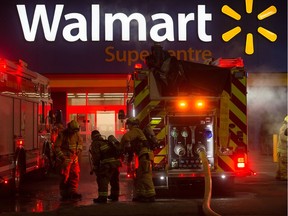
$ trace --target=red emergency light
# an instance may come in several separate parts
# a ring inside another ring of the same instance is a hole
[[[239,58],[220,58],[216,60],[211,64],[214,65],[215,65],[219,67],[226,68],[231,68],[236,67],[243,68],[244,66],[243,60],[240,56]]]
[[[238,170],[245,170],[247,167],[247,157],[246,159],[245,154],[240,153],[239,155],[239,153],[235,155],[235,160],[234,158],[235,164],[235,168]]]
[[[143,64],[138,63],[136,65],[135,63],[134,69],[137,70],[141,70],[143,68],[142,65]]]
[[[0,65],[1,69],[6,69],[7,67],[5,60],[1,59],[0,60]]]
[[[19,147],[23,147],[24,145],[24,140],[22,139],[17,139],[16,142],[16,146]]]
[[[238,168],[242,169],[245,168],[245,161],[244,157],[238,157],[237,160],[237,165],[236,163],[237,167]]]

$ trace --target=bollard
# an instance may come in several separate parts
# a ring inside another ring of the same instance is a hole
[[[278,149],[278,134],[273,134],[273,162],[278,162],[278,155],[277,157]]]
[[[205,181],[205,187],[204,198],[202,206],[203,211],[206,216],[220,216],[219,214],[215,212],[210,208],[210,204],[212,191],[212,182],[210,169],[209,164],[207,157],[205,148],[204,146],[200,146],[199,148],[198,146],[197,152],[199,155],[202,162],[203,166]]]

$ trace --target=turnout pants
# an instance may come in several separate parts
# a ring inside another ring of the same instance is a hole
[[[60,183],[59,188],[60,186],[60,195],[63,197],[68,196],[72,194],[77,192],[79,184],[80,176],[80,167],[78,161],[76,162],[65,162],[62,166],[60,176],[61,176]]]
[[[107,197],[108,195],[108,188],[109,182],[111,187],[110,195],[113,197],[118,198],[119,196],[119,188],[120,190],[119,181],[119,167],[108,164],[104,164],[102,165],[101,165],[97,173],[96,174],[97,178],[98,190],[98,196],[101,197]]]
[[[134,179],[134,183],[135,193],[136,197],[146,197],[144,198],[152,197],[156,195],[154,186],[152,178],[152,171],[151,162],[147,154],[143,154],[145,155],[140,156],[139,161],[139,166],[137,170],[136,171],[136,178]]]
[[[287,154],[284,154],[278,153],[278,167],[276,179],[277,178],[281,180],[287,180]]]

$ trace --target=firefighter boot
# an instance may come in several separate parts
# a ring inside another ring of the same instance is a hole
[[[70,198],[74,200],[81,200],[82,199],[82,195],[76,192],[72,192],[70,195]]]
[[[109,195],[108,198],[108,200],[114,201],[118,201],[118,199],[119,199],[117,195]]]
[[[94,203],[107,203],[107,197],[105,196],[99,196],[98,198],[94,199],[93,200]]]

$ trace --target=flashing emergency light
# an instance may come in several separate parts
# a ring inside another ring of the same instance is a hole
[[[7,66],[5,62],[1,59],[0,60],[0,69],[6,70]]]
[[[138,63],[136,65],[135,63],[134,69],[137,70],[141,70],[142,68],[142,64]]]
[[[238,157],[237,160],[237,165],[236,163],[238,169],[239,167],[240,169],[245,168],[245,158],[243,157]]]
[[[241,57],[237,58],[220,58],[214,61],[213,64],[214,65],[218,66],[219,67],[228,68],[239,67],[241,67],[239,68],[244,67],[243,59]]]
[[[201,109],[205,107],[205,102],[202,100],[197,100],[195,104],[196,106],[196,108]]]
[[[205,129],[204,134],[205,138],[208,139],[212,138],[213,136],[212,131],[208,129]]]
[[[178,107],[181,109],[185,109],[189,106],[188,105],[186,101],[179,101],[178,103]]]
[[[23,147],[24,145],[24,140],[22,139],[17,139],[16,142],[17,147]]]

